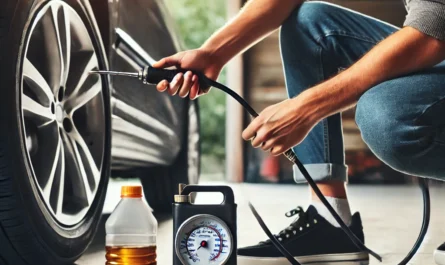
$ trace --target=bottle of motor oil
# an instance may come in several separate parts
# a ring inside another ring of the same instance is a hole
[[[106,223],[106,265],[156,265],[156,247],[157,221],[153,215],[151,209],[142,197],[142,186],[123,186],[121,189],[121,200],[108,219]]]

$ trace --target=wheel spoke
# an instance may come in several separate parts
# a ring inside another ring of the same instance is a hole
[[[63,7],[53,5],[51,7],[52,23],[53,29],[56,35],[57,51],[59,56],[60,70],[60,85],[64,84],[65,78],[65,74],[67,70],[66,65],[64,53],[64,45],[66,47],[66,42],[64,34],[66,30]],[[56,89],[58,90],[60,86]]]
[[[63,6],[58,7],[52,6],[52,17],[55,29],[58,47],[58,51],[61,59],[61,65],[63,66],[62,71],[62,80],[65,81],[69,71],[70,60],[71,54],[71,30],[69,12],[67,12],[65,7]]]
[[[75,111],[86,104],[91,100],[97,96],[102,90],[102,84],[100,79],[98,79],[98,81],[92,85],[92,86],[87,89],[86,89],[81,92],[76,93],[70,96],[70,98],[66,101],[64,106],[68,113],[72,115],[74,111]]]
[[[86,205],[90,205],[92,201],[92,194],[91,190],[86,173],[81,160],[79,154],[75,141],[73,140],[67,135],[63,132],[62,136],[64,144],[65,156],[65,161],[66,173],[69,174],[70,180],[72,187],[74,197],[84,200]]]
[[[52,184],[54,180],[54,176],[53,175],[57,167],[57,163],[60,143],[60,139],[58,135],[59,129],[56,122],[54,121],[38,128],[34,128],[34,126],[30,124],[25,126],[26,135],[31,139],[27,141],[26,146],[30,156],[34,173],[42,192],[48,189],[47,188],[51,189]]]
[[[78,148],[75,140],[71,139],[71,143],[73,147],[74,152],[76,156],[77,162],[81,173],[82,181],[83,179],[83,184],[85,188],[87,201],[89,206],[92,202],[92,196],[93,196],[91,187],[90,182],[88,178],[87,172],[84,165],[81,155]]]
[[[23,76],[24,80],[28,85],[31,90],[37,97],[42,104],[49,104],[54,96],[48,84],[44,78],[41,74],[29,60],[29,59],[25,57],[23,67]]]
[[[44,186],[43,189],[43,194],[45,199],[49,201],[55,176],[56,175],[56,171],[58,166],[60,157],[61,146],[60,135],[58,138],[57,148],[56,146],[56,151],[52,160],[53,160],[49,174],[48,180]]]
[[[76,128],[73,128],[73,131],[71,132],[71,136],[80,149],[77,150],[82,159],[85,169],[87,173],[92,174],[94,181],[91,186],[96,185],[97,185],[100,179],[100,172],[91,152],[83,138],[77,130]]]
[[[65,193],[64,191],[65,181],[65,153],[64,146],[62,143],[60,146],[60,170],[58,190],[58,196],[56,209],[55,211],[56,215],[58,215],[62,214],[62,210],[64,197]]]
[[[24,116],[28,118],[34,122],[37,126],[40,126],[45,125],[53,121],[54,121],[54,116],[51,111],[49,107],[45,107],[41,105],[33,99],[23,94],[22,97],[22,106],[24,114]]]
[[[63,7],[63,15],[64,13],[63,20],[63,32],[65,37],[64,40],[64,44],[62,44],[64,48],[63,51],[64,65],[65,67],[64,78],[65,82],[67,79],[68,73],[70,69],[69,66],[70,66],[71,52],[71,30],[69,20],[70,22],[69,14],[66,9],[67,8]]]
[[[61,51],[61,45],[59,37],[59,32],[57,20],[57,11],[60,7],[57,5],[52,5],[45,14],[42,18],[42,34],[44,43],[45,63],[47,69],[48,75],[48,82],[53,92],[57,92],[59,88],[63,81],[64,66]],[[39,51],[34,51],[35,53]]]
[[[81,52],[77,52],[72,59],[72,64],[77,66],[70,71],[70,75],[67,81],[67,93],[70,98],[75,97],[83,90],[93,83],[93,84],[99,79],[99,76],[90,74],[90,71],[98,68],[98,62],[94,52],[88,51]]]

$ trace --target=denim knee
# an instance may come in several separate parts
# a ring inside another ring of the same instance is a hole
[[[415,158],[428,148],[426,144],[422,144],[422,140],[427,136],[425,132],[417,130],[413,123],[413,121],[407,118],[411,114],[399,112],[398,104],[393,104],[378,93],[374,93],[368,90],[360,99],[357,105],[355,118],[363,139],[373,153],[389,166],[401,172],[412,174],[421,174],[422,170],[421,160]]]
[[[298,8],[293,11],[290,16],[286,19],[282,25],[280,33],[280,42],[291,42],[295,47],[295,36],[300,34],[301,31],[311,34],[318,35],[321,33],[316,30],[317,29],[316,25],[322,23],[324,19],[332,13],[333,6],[326,3],[320,2],[305,2]]]

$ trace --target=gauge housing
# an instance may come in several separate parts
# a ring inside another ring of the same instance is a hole
[[[236,265],[237,263],[236,251],[237,247],[237,206],[234,201],[233,190],[227,186],[215,186],[193,185],[186,185],[178,195],[188,196],[192,193],[197,193],[199,197],[199,192],[221,192],[224,196],[224,201],[220,204],[195,204],[186,199],[184,202],[175,202],[172,207],[173,215],[173,240],[174,244],[173,255],[173,265],[179,265],[198,264],[196,263],[185,263],[177,253],[177,248],[180,248],[180,242],[177,242],[177,235],[184,235],[183,232],[187,225],[203,218],[210,218],[216,222],[218,222],[223,230],[228,231],[227,236],[230,234],[230,248],[230,253],[228,253],[227,257],[219,263],[210,262],[207,264],[224,265]]]

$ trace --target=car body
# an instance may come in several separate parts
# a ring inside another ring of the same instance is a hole
[[[3,94],[0,100],[0,184],[0,265],[51,264],[70,264],[82,255],[93,238],[99,224],[110,177],[136,177],[141,179],[147,201],[155,211],[169,211],[178,183],[197,183],[199,174],[199,119],[197,102],[157,92],[154,85],[144,85],[138,79],[93,75],[90,71],[99,69],[135,72],[144,66],[179,51],[181,47],[164,4],[161,0],[133,0],[129,1],[105,0],[5,0],[0,3],[0,83]]]
[[[145,85],[136,79],[117,77],[111,77],[112,97],[113,138],[112,153],[112,168],[118,170],[136,166],[149,167],[155,165],[168,165],[172,164],[180,149],[182,138],[180,132],[183,125],[182,120],[178,118],[188,102],[178,97],[171,97],[167,94],[153,92],[154,87]],[[155,61],[175,53],[182,48],[173,27],[172,20],[167,11],[163,1],[131,0],[133,1],[104,1],[108,6],[108,19],[105,16],[100,1],[92,1],[91,4],[96,17],[103,20],[98,22],[105,48],[109,56],[109,68],[116,71],[137,72],[145,64],[151,64]],[[129,48],[133,52],[128,52]],[[159,137],[154,137],[154,133]]]

